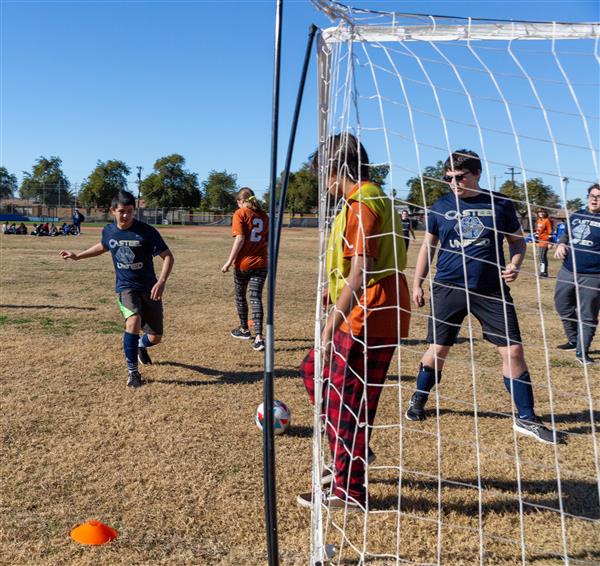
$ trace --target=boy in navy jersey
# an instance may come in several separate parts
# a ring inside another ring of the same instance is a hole
[[[583,365],[594,365],[598,363],[589,357],[589,351],[598,323],[598,316],[600,308],[600,184],[595,184],[588,188],[588,207],[569,215],[569,229],[559,237],[559,244],[555,253],[556,259],[563,259],[563,265],[557,276],[555,292],[555,307],[561,318],[568,342],[557,347],[564,350],[576,350],[576,359]],[[578,320],[578,312],[581,319],[581,329]],[[577,300],[579,294],[579,305]]]
[[[462,322],[469,313],[476,317],[482,326],[484,338],[498,347],[502,360],[504,383],[516,407],[517,416],[513,425],[515,430],[546,443],[556,443],[560,440],[555,432],[545,427],[534,411],[534,400],[530,377],[525,361],[517,316],[507,283],[515,281],[525,254],[526,246],[513,205],[503,195],[480,188],[481,164],[478,154],[467,150],[458,150],[445,162],[445,180],[453,191],[435,201],[428,214],[425,239],[418,255],[413,286],[413,302],[418,308],[424,305],[423,287],[438,244],[440,244],[435,278],[432,286],[431,307],[427,340],[430,346],[422,358],[416,384],[416,392],[412,395],[405,418],[414,421],[425,420],[425,407],[430,391],[440,380],[445,360],[458,335]],[[510,262],[505,264],[503,245],[504,237],[509,243]]]
[[[123,345],[128,369],[128,386],[134,388],[142,386],[142,379],[138,369],[138,359],[145,364],[152,364],[147,348],[160,343],[163,332],[163,319],[162,298],[166,282],[172,269],[174,261],[173,255],[157,230],[151,226],[134,218],[135,208],[135,198],[130,192],[120,191],[112,200],[110,209],[115,221],[104,228],[100,242],[80,253],[61,250],[60,254],[63,259],[78,260],[98,256],[110,250],[115,268],[117,300],[121,311],[125,319],[125,329]],[[154,272],[153,259],[157,254],[164,260],[158,280]],[[143,327],[144,332],[143,337],[138,337]]]

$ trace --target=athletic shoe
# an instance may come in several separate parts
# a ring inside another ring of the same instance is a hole
[[[415,392],[410,399],[408,408],[405,414],[406,419],[413,421],[422,421],[426,419],[425,410],[424,408],[428,398],[428,396],[424,394],[419,392]]]
[[[321,478],[321,487],[328,487],[332,482],[334,477],[333,464],[329,465],[331,466],[326,466],[323,471]],[[368,451],[368,460],[367,458],[368,465],[371,465],[377,458],[375,453],[369,448]]]
[[[358,511],[363,509],[362,505],[352,498],[344,499],[331,494],[327,491],[322,493],[323,497],[323,504],[331,510],[337,510]],[[309,492],[298,495],[296,499],[298,505],[305,508],[312,508],[312,493]]]
[[[238,339],[248,340],[251,339],[251,334],[249,330],[244,330],[240,327],[236,328],[231,331],[231,336]]]
[[[527,419],[523,419],[517,418],[513,425],[513,429],[518,432],[525,435],[530,436],[543,443],[554,444],[564,443],[564,435],[556,431],[554,431],[546,427],[540,418],[534,415],[534,416]]]
[[[152,361],[148,353],[147,348],[143,347],[139,347],[138,350],[138,358],[141,363],[145,365],[152,365]]]
[[[255,340],[255,341],[252,346],[255,351],[264,351],[265,349],[265,344],[264,340]]]
[[[576,359],[582,366],[589,365],[598,365],[598,362],[591,358],[586,354],[587,355],[579,356],[581,355],[576,355]]]
[[[566,343],[558,345],[557,348],[563,350],[568,351],[575,350],[577,346],[576,343],[568,342],[566,342]]]
[[[133,372],[129,372],[127,384],[128,387],[134,388],[138,388],[142,386],[142,379],[141,374],[137,371],[131,371]]]

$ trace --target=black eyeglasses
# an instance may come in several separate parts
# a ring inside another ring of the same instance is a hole
[[[460,182],[469,174],[467,171],[467,173],[455,175],[455,176],[444,175],[443,177],[443,181],[450,183],[454,181],[459,182]]]

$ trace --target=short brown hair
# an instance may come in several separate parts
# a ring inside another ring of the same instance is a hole
[[[327,165],[331,175],[336,175],[349,178],[354,181],[362,180],[366,181],[370,179],[369,158],[365,149],[355,136],[348,132],[344,132],[330,136],[325,145],[326,149],[329,153],[329,157]],[[309,158],[311,165],[312,171],[317,174],[319,164],[318,159],[319,157],[317,149]]]
[[[444,166],[445,170],[452,170],[465,169],[474,174],[479,174],[482,170],[482,166],[478,154],[471,150],[461,149],[452,153],[450,157],[445,161]]]

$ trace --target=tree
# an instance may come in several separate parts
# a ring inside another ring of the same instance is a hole
[[[567,200],[566,207],[567,208],[569,212],[575,212],[585,207],[584,203],[581,198],[577,198],[573,199]]]
[[[14,194],[17,189],[17,180],[16,176],[9,173],[5,167],[0,166],[0,199],[11,198]]]
[[[297,213],[306,213],[318,205],[318,178],[312,171],[309,163],[304,163],[297,172],[290,172],[287,194],[287,208],[292,214]]]
[[[533,213],[540,207],[547,208],[560,208],[560,200],[558,196],[549,185],[545,185],[542,179],[538,178],[532,178],[527,181],[527,194],[523,183],[513,183],[508,180],[501,185],[500,192],[512,199],[517,214],[524,218],[528,216],[527,196]]]
[[[423,170],[422,177],[414,177],[409,179],[406,183],[409,189],[407,199],[410,210],[421,209],[425,207],[429,208],[436,200],[450,191],[448,184],[442,181],[445,171],[443,161],[438,161],[435,166],[428,166]],[[426,198],[424,203],[423,195]]]
[[[20,194],[22,198],[29,199],[34,199],[45,205],[70,204],[73,199],[70,190],[70,182],[62,170],[62,161],[59,157],[53,156],[48,159],[42,156],[36,160],[31,173],[25,172],[20,188]]]
[[[146,204],[151,207],[163,208],[167,209],[179,207],[193,208],[199,206],[201,198],[197,175],[184,169],[185,161],[184,157],[178,154],[173,154],[160,158],[154,163],[154,172],[147,176],[141,183],[141,192]]]
[[[206,180],[202,182],[203,202],[202,209],[223,212],[234,211],[236,204],[236,194],[238,189],[237,180],[237,175],[228,173],[226,170],[222,171],[211,170]]]
[[[79,199],[84,205],[89,206],[93,205],[108,210],[112,199],[116,193],[122,190],[127,190],[127,177],[130,173],[130,170],[124,162],[117,160],[109,160],[105,162],[99,160],[95,168],[89,176],[82,183]]]
[[[370,178],[370,181],[379,186],[382,187],[385,185],[385,180],[389,173],[390,166],[386,164],[381,165],[371,165],[369,174]]]

